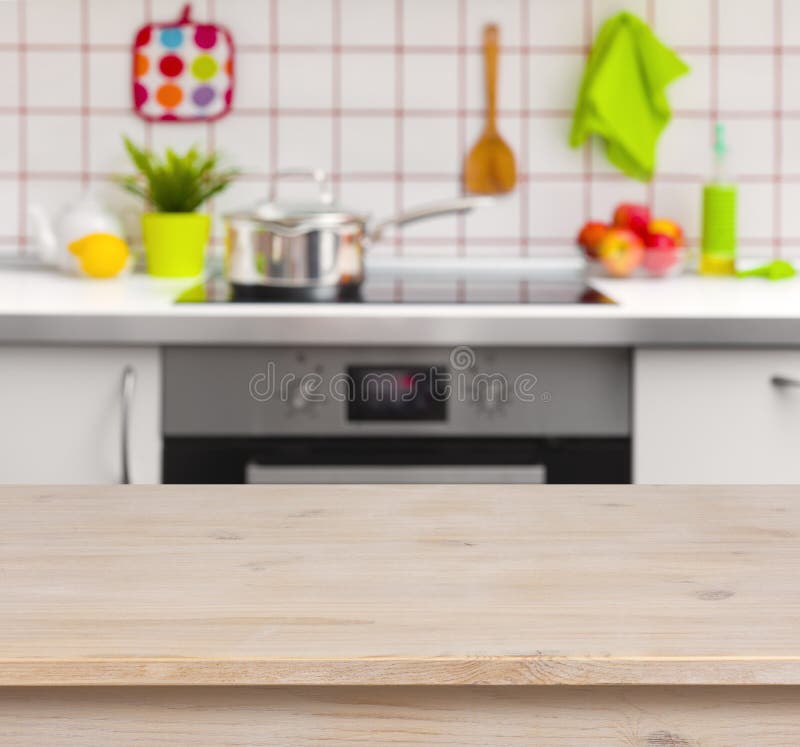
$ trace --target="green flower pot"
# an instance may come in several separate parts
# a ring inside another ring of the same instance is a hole
[[[193,213],[147,213],[142,216],[142,226],[147,268],[149,274],[160,277],[194,277],[203,273],[205,260],[205,252],[210,233],[210,218],[207,214]]]

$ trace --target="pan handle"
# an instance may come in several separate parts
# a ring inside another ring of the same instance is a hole
[[[382,221],[374,227],[369,236],[371,243],[380,241],[386,229],[391,226],[401,226],[430,218],[453,214],[469,212],[478,207],[486,207],[496,204],[496,199],[489,196],[479,196],[475,197],[463,197],[445,200],[439,202],[422,205]]]

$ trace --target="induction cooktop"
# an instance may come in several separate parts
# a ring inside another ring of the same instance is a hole
[[[579,280],[568,279],[549,280],[526,278],[485,279],[473,277],[463,278],[381,278],[367,280],[360,288],[341,292],[337,298],[326,302],[345,304],[615,304],[613,300]],[[219,276],[185,290],[177,299],[175,303],[297,303],[320,302],[306,294],[290,293],[260,289],[256,292],[251,289],[232,286]]]

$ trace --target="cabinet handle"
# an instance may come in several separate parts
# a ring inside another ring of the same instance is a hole
[[[779,375],[773,375],[771,378],[772,385],[779,388],[800,388],[800,379]]]
[[[130,484],[130,423],[136,380],[136,372],[132,366],[128,365],[123,370],[121,382],[121,432],[120,436],[121,456],[121,484]]]

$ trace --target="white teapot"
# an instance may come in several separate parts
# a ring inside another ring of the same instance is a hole
[[[67,272],[78,272],[78,259],[67,249],[70,243],[91,233],[106,233],[125,238],[120,221],[97,201],[91,193],[86,193],[75,202],[62,209],[52,221],[41,205],[30,205],[29,214],[32,220],[33,234],[39,257],[46,264]]]

